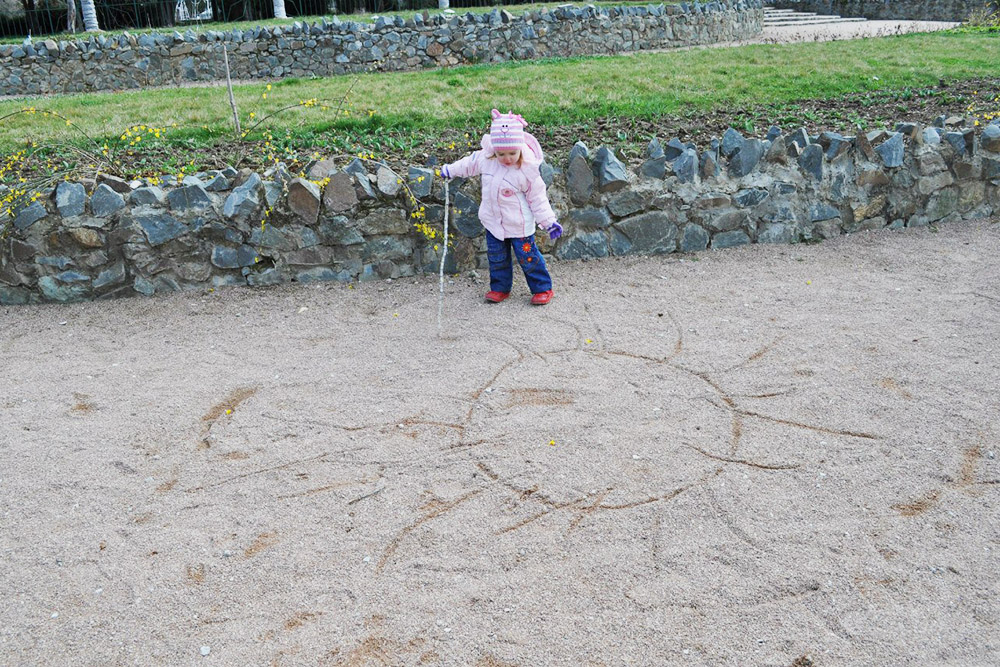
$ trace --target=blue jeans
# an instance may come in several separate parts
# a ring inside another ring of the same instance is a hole
[[[543,257],[535,244],[534,237],[498,239],[486,230],[487,249],[490,272],[490,282],[491,290],[505,293],[511,291],[513,280],[513,274],[511,250],[523,270],[530,291],[534,294],[551,290],[552,282]]]

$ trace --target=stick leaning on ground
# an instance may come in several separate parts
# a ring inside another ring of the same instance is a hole
[[[449,195],[449,179],[444,179],[444,219],[443,228],[444,232],[442,253],[439,270],[439,291],[437,317],[437,322],[438,336],[441,337],[442,325],[442,317],[444,293],[444,268],[448,245],[449,223],[449,210],[450,206]]]

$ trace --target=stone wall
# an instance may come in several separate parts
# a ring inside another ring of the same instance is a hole
[[[0,260],[0,304],[74,301],[224,286],[385,279],[439,270],[441,237],[428,238],[413,226],[421,220],[439,228],[443,217],[443,185],[430,168],[411,167],[400,176],[386,166],[355,160],[339,169],[328,159],[311,165],[307,179],[293,177],[280,166],[262,174],[226,169],[160,184],[103,177],[82,183],[65,182],[6,221]],[[557,242],[540,241],[543,252],[557,259],[702,251],[756,243],[796,243],[867,230],[897,229],[986,217],[1000,212],[1000,125],[991,124],[980,133],[961,127],[962,119],[941,117],[933,128],[903,122],[892,132],[877,131],[848,138],[831,132],[810,136],[802,129],[786,134],[774,127],[764,139],[743,137],[733,129],[704,149],[675,140],[650,142],[645,161],[627,166],[606,146],[592,152],[577,143],[565,165],[543,167],[552,203],[567,231]],[[451,183],[453,247],[448,254],[448,272],[487,267],[483,229],[477,219],[478,181]]]
[[[768,4],[777,8],[839,15],[845,17],[862,17],[875,20],[919,20],[961,22],[966,20],[972,12],[988,5],[992,0],[774,0]]]
[[[761,33],[763,15],[762,0],[716,0],[706,3],[633,7],[563,7],[515,16],[502,10],[479,14],[379,18],[373,23],[344,22],[336,18],[321,23],[221,32],[94,36],[85,41],[37,41],[32,45],[0,45],[0,94],[19,95],[126,89],[225,79],[223,47],[227,48],[233,79],[262,79],[338,75],[377,69],[395,71],[476,63],[625,52],[703,44],[748,38]]]

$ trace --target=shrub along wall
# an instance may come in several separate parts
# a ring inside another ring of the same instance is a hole
[[[443,220],[443,185],[431,169],[412,167],[400,176],[385,166],[354,161],[339,170],[330,160],[315,163],[306,178],[295,178],[279,166],[263,174],[231,169],[192,176],[164,185],[102,177],[96,181],[60,183],[50,194],[21,209],[9,224],[0,255],[0,304],[61,302],[233,285],[255,286],[294,282],[371,280],[438,272],[441,238],[430,239],[415,228],[412,213],[422,205],[428,224]],[[810,137],[803,129],[785,135],[774,127],[765,139],[743,137],[732,129],[702,152],[673,138],[664,145],[654,139],[644,163],[626,166],[605,146],[592,153],[578,143],[563,168],[544,167],[550,198],[567,232],[558,242],[540,241],[543,252],[558,259],[702,251],[756,243],[796,243],[867,230],[897,229],[986,217],[1000,212],[1000,125],[989,125],[979,135],[941,117],[934,128],[901,123],[895,132],[878,131],[849,138],[830,132]],[[477,219],[478,182],[451,182],[454,246],[448,254],[448,272],[487,266],[483,229]]]
[[[763,0],[716,0],[706,3],[633,7],[563,7],[515,16],[498,9],[488,14],[444,15],[416,15],[410,19],[380,17],[373,24],[324,20],[320,23],[221,32],[94,36],[87,40],[63,41],[47,40],[28,45],[0,45],[0,94],[17,95],[124,89],[225,79],[223,47],[227,48],[233,79],[262,79],[337,75],[378,69],[394,71],[485,62],[612,53],[713,43],[747,38],[761,33],[763,14]]]
[[[846,17],[862,17],[875,20],[922,20],[960,22],[965,21],[974,11],[982,9],[990,4],[990,0],[774,0],[769,4],[780,9],[790,9],[827,14],[835,14]]]

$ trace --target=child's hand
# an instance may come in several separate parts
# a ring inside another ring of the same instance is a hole
[[[444,180],[451,180],[452,178],[448,169],[447,165],[441,167],[440,172],[441,175]]]
[[[550,240],[555,240],[562,236],[563,231],[563,227],[557,222],[553,222],[547,231],[549,235]]]

